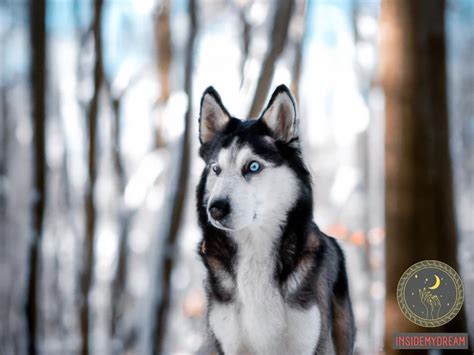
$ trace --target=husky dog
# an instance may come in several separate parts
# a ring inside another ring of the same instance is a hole
[[[218,93],[211,87],[205,90],[201,102],[199,126],[201,146],[199,152],[206,164],[197,189],[197,206],[199,223],[204,235],[197,249],[207,270],[206,290],[208,302],[208,323],[210,335],[219,353],[229,355],[236,354],[281,355],[326,354],[333,348],[337,354],[353,354],[355,330],[343,253],[335,240],[322,232],[312,220],[313,210],[311,177],[302,159],[297,132],[297,112],[291,92],[282,84],[274,92],[267,107],[258,119],[241,120],[231,116],[223,105]]]

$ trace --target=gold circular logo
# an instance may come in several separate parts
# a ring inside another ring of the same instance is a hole
[[[435,260],[426,260],[417,263],[408,268],[404,273],[400,279],[397,288],[397,298],[400,309],[407,319],[416,324],[423,327],[436,327],[444,325],[453,319],[458,313],[462,307],[464,299],[464,292],[462,280],[456,271],[448,265],[442,262]]]

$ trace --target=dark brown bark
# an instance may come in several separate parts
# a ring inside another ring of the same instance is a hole
[[[172,57],[171,35],[170,24],[170,11],[171,5],[170,0],[163,0],[158,7],[155,22],[155,30],[158,66],[161,87],[160,98],[160,102],[163,103],[167,102],[171,93],[170,72]]]
[[[178,166],[177,181],[171,181],[173,192],[171,211],[171,219],[169,222],[169,227],[164,236],[164,246],[165,250],[163,263],[159,271],[161,271],[161,297],[154,310],[155,316],[152,335],[154,337],[153,344],[153,354],[161,354],[166,332],[171,296],[171,277],[177,245],[179,229],[184,210],[184,206],[187,194],[187,189],[189,174],[191,150],[191,139],[193,92],[192,90],[193,80],[194,51],[196,36],[198,30],[197,15],[197,7],[196,0],[189,0],[188,4],[189,28],[189,32],[186,47],[186,51],[184,85],[184,90],[188,98],[188,105],[184,120],[184,132],[180,149],[181,158]]]
[[[94,17],[92,27],[95,60],[94,64],[93,83],[93,90],[92,97],[87,108],[87,129],[88,149],[88,183],[85,200],[85,227],[84,250],[84,264],[80,283],[81,291],[80,314],[80,329],[82,341],[81,346],[81,354],[85,355],[89,354],[90,341],[89,320],[90,315],[89,304],[89,297],[92,284],[94,265],[94,238],[96,219],[96,213],[94,203],[94,191],[96,179],[97,160],[97,151],[96,147],[97,139],[97,122],[100,92],[103,84],[102,43],[101,29],[103,0],[94,0]]]
[[[270,42],[269,47],[262,64],[254,97],[249,112],[248,117],[256,117],[261,111],[268,94],[273,78],[275,67],[275,63],[283,51],[287,40],[288,33],[288,29],[294,6],[294,0],[278,0],[275,11],[272,28],[270,34]]]
[[[33,138],[33,186],[32,213],[32,234],[28,254],[28,273],[26,281],[27,286],[25,307],[27,322],[27,349],[29,354],[36,354],[38,350],[38,313],[39,309],[38,288],[39,265],[46,196],[46,172],[45,149],[46,91],[46,0],[32,0],[30,4],[30,29],[31,63],[30,68]]]
[[[386,97],[386,145],[385,149],[386,199],[386,274],[385,351],[389,354],[399,353],[391,347],[392,335],[396,332],[421,332],[426,331],[407,320],[399,310],[396,298],[397,283],[403,272],[414,263],[426,259],[441,260],[459,271],[456,252],[457,240],[453,202],[451,163],[449,148],[449,130],[446,93],[446,61],[444,17],[445,4],[444,0],[383,0],[381,15],[381,35],[382,79]],[[437,330],[447,332],[462,332],[467,330],[462,311],[454,320]]]

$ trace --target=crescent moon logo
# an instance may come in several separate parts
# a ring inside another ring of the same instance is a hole
[[[440,284],[440,277],[439,279],[438,275],[435,274],[434,276],[435,278],[435,284],[433,286],[429,287],[429,289],[434,290],[438,288]]]
[[[458,313],[462,307],[464,299],[464,290],[461,278],[454,269],[442,262],[435,260],[423,260],[409,267],[402,275],[397,286],[397,300],[401,310],[405,317],[413,323],[423,327],[439,327],[451,321]]]

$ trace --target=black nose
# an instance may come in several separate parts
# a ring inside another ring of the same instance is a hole
[[[230,205],[228,201],[229,200],[222,199],[214,201],[210,206],[209,211],[209,212],[213,219],[217,220],[217,221],[221,220],[227,216],[230,212]]]

